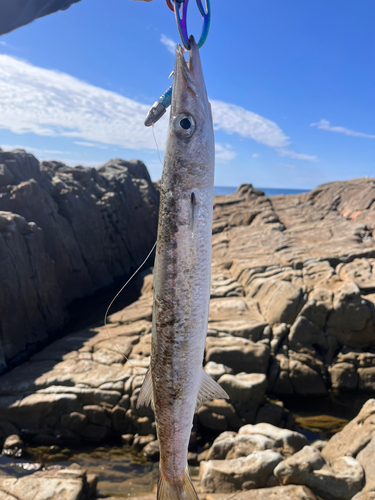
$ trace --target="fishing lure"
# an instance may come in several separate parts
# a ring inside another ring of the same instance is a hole
[[[166,112],[167,108],[171,105],[172,93],[172,86],[170,86],[160,97],[153,105],[149,111],[147,115],[144,123],[147,127],[152,125],[156,123]]]

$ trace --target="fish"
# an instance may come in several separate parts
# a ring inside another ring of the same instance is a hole
[[[158,231],[154,271],[154,290],[151,355],[150,365],[138,397],[137,406],[153,404],[157,434],[160,447],[159,478],[157,494],[157,500],[197,500],[198,496],[190,478],[187,465],[187,455],[190,436],[195,411],[208,400],[216,398],[228,398],[227,393],[202,369],[208,321],[210,292],[214,171],[215,145],[211,107],[207,95],[199,51],[194,38],[190,37],[189,61],[187,65],[181,45],[177,46],[174,70],[174,77],[169,125],[160,190],[160,201]]]

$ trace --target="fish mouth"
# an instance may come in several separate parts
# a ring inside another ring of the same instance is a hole
[[[177,45],[176,56],[174,71],[174,78],[172,104],[172,109],[178,100],[177,95],[184,100],[189,98],[189,95],[192,96],[203,103],[208,100],[204,80],[200,56],[198,47],[193,36],[190,36],[189,40],[190,46],[188,63],[186,61],[184,55],[184,50],[181,45]]]

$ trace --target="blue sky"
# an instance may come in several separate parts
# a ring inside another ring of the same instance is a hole
[[[298,0],[238,1],[212,0],[212,22],[209,37],[201,52],[208,92],[213,105],[217,155],[215,185],[234,186],[249,182],[259,187],[312,188],[321,183],[364,176],[375,177],[375,29],[375,3],[371,1],[316,0],[312,3]],[[125,159],[138,158],[145,162],[154,181],[161,177],[161,168],[151,128],[144,128],[143,121],[149,107],[171,83],[168,79],[174,63],[173,46],[179,39],[174,17],[163,0],[154,0],[148,3],[125,0],[82,0],[66,11],[47,16],[0,38],[0,148],[23,147],[40,159],[57,159],[71,165],[97,166],[117,156]],[[201,22],[194,0],[190,0],[189,11],[190,31],[198,36]],[[166,117],[155,126],[155,135],[162,157],[168,123]]]

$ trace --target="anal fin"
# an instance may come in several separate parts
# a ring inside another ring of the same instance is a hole
[[[146,373],[140,392],[138,396],[137,405],[137,409],[141,406],[149,406],[152,401],[153,391],[152,379],[151,374],[151,368],[149,367]]]
[[[198,496],[195,489],[190,477],[188,470],[186,470],[182,483],[178,482],[174,483],[169,482],[161,472],[159,479],[157,491],[157,500],[199,500]]]
[[[214,399],[228,399],[229,397],[225,390],[214,380],[205,372],[202,367],[202,378],[200,388],[198,394],[196,406],[196,412],[206,401]]]

